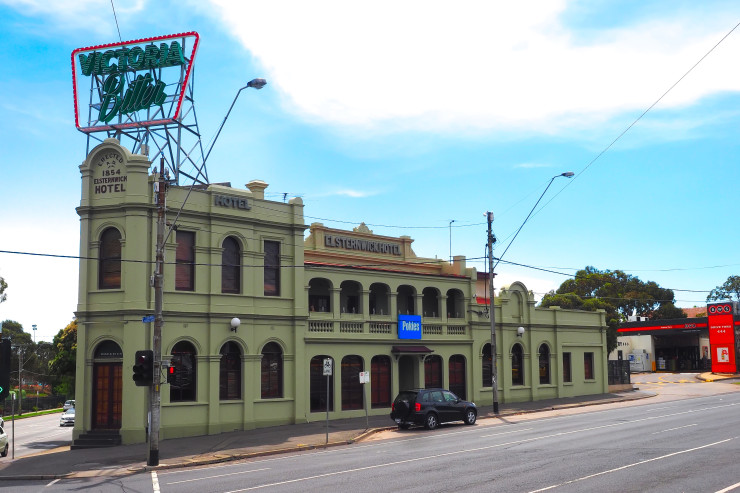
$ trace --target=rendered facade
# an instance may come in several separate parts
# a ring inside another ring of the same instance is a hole
[[[328,406],[330,419],[357,417],[366,414],[388,414],[394,395],[404,388],[442,386],[482,406],[492,405],[490,323],[487,300],[480,298],[480,275],[459,256],[451,262],[416,257],[409,237],[378,236],[363,224],[353,230],[336,230],[319,223],[305,225],[300,197],[284,202],[264,200],[265,182],[252,181],[245,190],[214,184],[204,187],[168,187],[167,218],[171,222],[186,201],[165,246],[164,326],[162,333],[162,356],[177,370],[174,382],[162,385],[161,438],[182,437],[325,419]],[[144,321],[154,310],[152,279],[156,236],[155,176],[145,155],[133,155],[112,138],[94,148],[80,167],[82,177],[79,304],[78,309],[77,413],[74,437],[93,430],[118,430],[124,443],[145,442],[149,388],[135,386],[131,376],[135,351],[151,348],[152,324]],[[608,392],[605,313],[536,308],[532,294],[520,283],[514,283],[495,298],[499,403]],[[325,359],[332,362],[332,376],[323,375]],[[369,375],[369,383],[360,384],[360,374]]]

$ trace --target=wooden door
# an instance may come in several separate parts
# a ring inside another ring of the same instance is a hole
[[[122,363],[94,363],[94,380],[92,410],[92,429],[121,429],[122,402]]]

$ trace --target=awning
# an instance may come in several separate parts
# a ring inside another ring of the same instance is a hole
[[[424,354],[431,353],[434,351],[425,346],[417,345],[403,345],[401,346],[392,346],[391,353],[394,354]]]

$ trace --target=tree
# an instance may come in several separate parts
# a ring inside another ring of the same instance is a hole
[[[546,295],[541,302],[541,306],[558,306],[592,311],[601,308],[607,312],[607,349],[609,353],[617,346],[617,329],[620,322],[625,321],[631,315],[645,316],[652,320],[671,318],[685,318],[686,314],[674,305],[674,294],[672,290],[660,287],[657,283],[651,281],[645,282],[620,270],[607,270],[601,271],[591,266],[577,272],[574,278],[564,281],[557,290]]]
[[[57,350],[55,358],[49,363],[49,369],[56,377],[55,393],[69,395],[73,395],[75,386],[76,359],[77,339],[77,322],[76,319],[71,322],[55,336],[52,343]]]
[[[7,298],[7,294],[5,292],[7,288],[7,283],[2,276],[1,278],[0,276],[0,303],[4,302]]]
[[[714,301],[722,301],[726,300],[735,301],[740,301],[740,276],[729,276],[723,285],[718,286],[711,291],[706,300],[707,302]]]

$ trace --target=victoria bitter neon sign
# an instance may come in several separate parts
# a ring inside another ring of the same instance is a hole
[[[72,53],[72,62],[76,127],[86,133],[116,129],[153,126],[175,122],[179,118],[199,41],[199,33],[190,32],[76,49]]]

